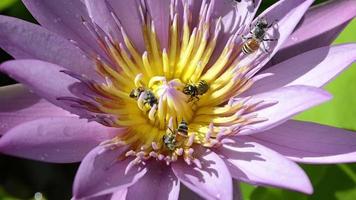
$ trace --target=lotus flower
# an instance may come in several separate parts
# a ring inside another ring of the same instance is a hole
[[[355,15],[356,6],[352,0],[335,1],[309,10],[313,0],[281,0],[255,18],[254,16],[261,1],[244,0],[239,2],[220,0],[105,0],[64,0],[60,1],[40,0],[22,0],[42,27],[6,16],[0,16],[0,46],[17,60],[2,63],[0,69],[21,83],[1,88],[0,104],[2,137],[0,141],[0,151],[5,154],[49,162],[60,163],[81,162],[73,187],[73,199],[140,199],[178,199],[181,183],[205,199],[233,199],[233,178],[247,183],[285,188],[311,194],[313,189],[308,177],[295,162],[308,163],[340,163],[356,161],[356,133],[312,123],[290,120],[294,115],[331,99],[331,95],[320,88],[356,60],[356,44],[329,45],[336,36]],[[258,22],[267,26],[257,26]],[[262,36],[257,36],[258,30]]]

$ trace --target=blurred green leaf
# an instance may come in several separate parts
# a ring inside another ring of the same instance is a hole
[[[16,0],[1,0],[0,3],[0,12],[10,7],[16,2],[18,1]]]
[[[0,199],[3,200],[19,200],[19,199],[12,197],[8,194],[7,194],[3,188],[0,188]]]
[[[356,130],[355,116],[356,110],[356,93],[355,89],[356,81],[356,64],[354,64],[324,88],[331,93],[334,97],[332,100],[322,105],[309,110],[299,115],[296,119],[308,121],[313,121],[319,123],[337,127],[352,130]],[[350,42],[356,42],[356,36],[355,32],[356,28],[356,20],[353,20],[350,24],[335,41],[335,44],[338,44]]]

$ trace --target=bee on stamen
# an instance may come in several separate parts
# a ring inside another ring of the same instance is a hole
[[[168,128],[165,135],[163,137],[163,142],[167,148],[171,151],[175,150],[176,146],[177,146],[176,133],[175,131],[168,127]]]
[[[186,121],[182,120],[183,121],[179,124],[177,129],[176,130],[172,130],[169,126],[167,129],[166,133],[163,137],[163,142],[167,148],[171,151],[175,150],[177,146],[181,146],[178,144],[183,141],[181,137],[187,138],[188,136],[188,125]]]
[[[207,82],[203,80],[202,80],[197,83],[199,84],[186,84],[184,88],[183,89],[183,93],[190,96],[188,102],[190,102],[195,99],[198,100],[199,100],[199,96],[203,95],[204,94],[209,90],[209,86]]]
[[[148,106],[152,107],[156,104],[158,104],[158,100],[155,96],[153,92],[149,90],[147,90],[143,87],[139,87],[132,90],[129,95],[131,99],[132,98],[138,100],[142,93],[144,93],[143,100],[143,104],[146,105],[150,105]]]
[[[143,98],[144,105],[148,104],[151,108],[152,107],[156,104],[158,104],[158,100],[155,96],[153,92],[149,90],[147,90],[145,94],[144,99]]]
[[[276,39],[265,38],[267,30],[274,25],[274,23],[268,24],[267,20],[265,18],[261,18],[259,19],[258,19],[254,27],[252,29],[250,26],[250,36],[248,37],[243,36],[241,37],[245,40],[242,48],[242,52],[246,55],[252,54],[258,50],[262,43],[263,49],[266,53],[270,52],[266,49],[264,42],[267,41],[274,41],[278,40]]]
[[[139,87],[134,89],[130,92],[129,97],[132,98],[133,98],[137,100],[141,94],[141,93],[145,91],[146,90],[142,87]]]
[[[178,134],[179,134],[186,137],[188,136],[188,125],[186,121],[184,120],[182,120],[180,124],[178,126],[177,130]]]

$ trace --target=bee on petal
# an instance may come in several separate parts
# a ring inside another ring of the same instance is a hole
[[[242,48],[242,52],[246,55],[252,54],[258,50],[262,43],[263,48],[265,52],[269,52],[268,51],[265,46],[264,42],[267,41],[274,41],[278,40],[276,39],[265,38],[267,30],[274,25],[274,23],[268,24],[267,20],[265,18],[261,18],[259,19],[258,19],[254,27],[252,29],[250,26],[250,35],[249,37],[243,36],[241,37],[245,40]]]

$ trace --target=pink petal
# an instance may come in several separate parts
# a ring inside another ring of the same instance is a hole
[[[279,187],[298,191],[309,194],[313,192],[312,186],[307,176],[301,168],[296,164],[274,151],[254,142],[250,142],[246,137],[239,137],[234,141],[237,143],[228,144],[224,145],[218,152],[224,159],[228,166],[233,177],[244,182],[257,185]]]
[[[274,127],[284,122],[289,119],[293,116],[312,107],[320,104],[326,101],[331,99],[331,96],[325,91],[321,89],[307,86],[289,86],[252,96],[250,103],[255,103],[263,101],[267,103],[268,102],[278,102],[277,104],[252,112],[260,118],[268,120],[249,125],[249,127],[241,131],[239,134],[243,134],[243,135],[256,133],[264,131]]]
[[[305,122],[291,120],[283,124],[265,132],[253,135],[251,139],[270,148],[295,161],[305,163],[341,163],[356,162],[356,133],[349,131],[332,127],[306,122]]]
[[[141,178],[138,182],[128,188],[126,199],[129,200],[131,199],[134,200],[142,198],[143,193],[146,200],[177,200],[179,195],[180,187],[180,183],[170,168],[165,165],[164,163],[156,161],[151,161],[153,162],[149,163],[147,169],[148,171],[145,176]]]
[[[84,4],[81,0],[63,0],[59,1],[37,0],[22,0],[27,8],[39,23],[47,29],[65,37],[66,38],[76,41],[80,47],[88,51],[93,50],[97,52],[102,52],[90,33],[87,29],[82,23],[83,19],[90,21],[87,11]]]
[[[0,151],[5,154],[31,159],[48,162],[61,163],[80,162],[86,154],[93,148],[100,143],[115,136],[116,134],[120,133],[120,129],[111,129],[103,126],[95,122],[89,123],[85,120],[81,120],[74,117],[59,117],[43,118],[23,123],[11,129],[0,139]]]
[[[278,63],[289,58],[299,54],[316,48],[330,45],[339,34],[356,15],[356,3],[352,0],[339,0],[335,1],[331,0],[324,4],[319,5],[311,8],[305,15],[303,19],[294,32],[290,36],[287,41],[283,45],[278,53],[273,58],[271,61],[274,63]]]
[[[40,118],[49,117],[62,117],[71,115],[66,111],[52,104],[32,93],[26,88],[20,84],[10,86],[0,87],[0,135],[4,134],[9,130],[20,124],[33,120]]]
[[[219,199],[223,198],[228,200],[233,199],[232,180],[229,171],[224,162],[218,155],[213,152],[207,152],[199,158],[202,163],[202,170],[196,167],[190,166],[183,162],[176,162],[172,164],[172,168],[174,173],[182,183],[202,197],[208,199]]]
[[[273,44],[273,48],[269,50],[272,51],[267,54],[263,60],[259,64],[257,68],[262,68],[276,53],[285,42],[293,31],[307,10],[314,0],[292,0],[294,1],[286,0],[281,0],[276,3],[259,15],[258,18],[262,17],[266,17],[271,23],[275,20],[278,20],[277,25],[279,33],[275,34],[274,35],[272,30],[268,31],[269,35],[270,34],[274,36],[270,36],[278,39],[278,41],[269,43]]]
[[[76,47],[66,39],[59,36],[37,25],[14,18],[4,16],[0,16],[0,47],[17,59],[38,59],[60,65],[77,73],[88,75],[92,77],[98,76],[94,69],[95,64],[88,59],[83,53],[83,52]]]
[[[131,168],[125,175],[125,171],[128,165],[131,161],[131,159],[127,158],[123,160],[119,160],[119,157],[127,151],[127,147],[123,146],[112,149],[111,148],[105,149],[105,147],[99,146],[88,153],[87,155],[83,160],[79,168],[74,181],[73,189],[73,193],[74,197],[78,199],[91,197],[104,195],[119,191],[125,189],[130,186],[136,183],[139,179],[143,177],[148,169],[136,166]]]
[[[344,44],[331,47],[324,47],[312,50],[289,59],[263,71],[262,73],[271,73],[275,75],[258,80],[247,92],[247,95],[251,95],[281,87],[291,85],[304,85],[316,87],[322,87],[345,69],[356,60],[356,44]]]
[[[77,80],[64,73],[60,72],[60,71],[65,69],[57,65],[37,60],[16,60],[6,62],[0,65],[0,70],[8,74],[13,78],[22,83],[26,85],[33,91],[38,95],[44,98],[50,102],[69,111],[73,113],[78,114],[83,116],[85,113],[78,109],[71,107],[68,101],[59,100],[56,98],[63,97],[74,97],[71,91],[80,90],[77,88],[82,86],[77,81]]]

